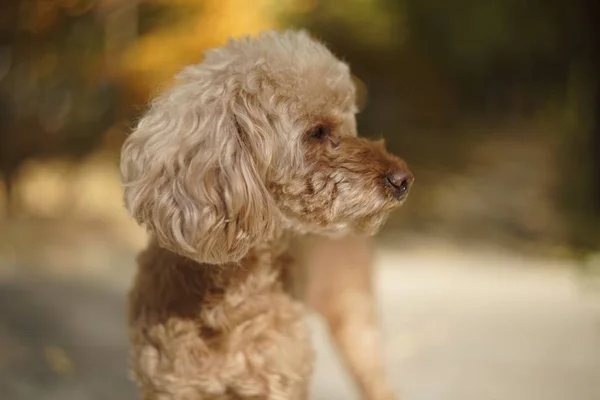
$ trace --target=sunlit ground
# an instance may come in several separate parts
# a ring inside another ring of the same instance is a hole
[[[0,221],[0,273],[11,273],[17,265],[19,269],[42,271],[67,277],[92,276],[102,279],[121,280],[130,273],[132,261],[130,254],[142,248],[146,241],[146,233],[133,222],[124,209],[118,169],[113,160],[100,155],[92,158],[81,166],[74,167],[62,162],[29,164],[24,169],[16,189],[19,209],[15,216]]]
[[[380,250],[378,282],[384,326],[386,359],[397,390],[407,399],[430,400],[442,399],[471,400],[494,399],[536,400],[600,399],[600,299],[585,289],[569,263],[539,259],[490,250],[465,249],[424,242],[424,246],[413,251]],[[331,375],[344,376],[335,364],[333,354],[320,334],[317,339],[321,356],[315,384],[315,399],[353,399],[349,385],[331,385],[338,380]]]
[[[467,246],[448,239],[387,233],[379,242],[378,281],[384,330],[385,353],[393,383],[406,400],[471,400],[494,399],[529,400],[597,400],[600,396],[600,302],[597,290],[581,275],[572,260],[526,256],[498,246],[480,247]],[[122,208],[118,171],[108,159],[98,156],[71,175],[71,182],[65,183],[65,165],[28,166],[19,189],[24,208],[32,215],[3,220],[0,235],[0,391],[7,400],[49,399],[76,400],[136,397],[136,393],[127,379],[127,347],[124,307],[125,292],[134,271],[134,255],[145,242],[145,234],[131,222]],[[321,324],[316,316],[311,319],[320,356],[313,386],[313,399],[344,400],[356,398],[350,382],[337,361]]]

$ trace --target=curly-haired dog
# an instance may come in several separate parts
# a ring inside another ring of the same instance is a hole
[[[289,245],[291,235],[306,233],[343,235],[352,233],[373,234],[405,199],[413,179],[404,162],[385,151],[383,144],[356,137],[355,90],[347,65],[335,58],[327,48],[303,32],[289,31],[230,41],[225,47],[208,51],[203,62],[185,69],[178,75],[179,83],[157,97],[123,146],[121,164],[126,206],[133,217],[153,234],[150,245],[138,258],[139,271],[130,295],[130,320],[133,372],[144,400],[249,399],[291,400],[306,399],[314,359],[303,318],[303,306],[290,295],[293,276]]]

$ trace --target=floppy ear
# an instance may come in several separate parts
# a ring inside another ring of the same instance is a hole
[[[232,83],[221,86],[213,85],[199,73],[194,80],[175,87],[157,98],[124,144],[121,156],[121,172],[124,185],[126,206],[130,214],[156,236],[161,246],[199,262],[214,264],[238,261],[257,243],[270,237],[274,230],[273,203],[266,189],[264,181],[270,150],[253,147],[248,135],[256,135],[262,147],[270,141],[261,139],[264,132],[246,110],[248,99],[242,99]]]

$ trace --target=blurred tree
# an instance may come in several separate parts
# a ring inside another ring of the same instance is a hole
[[[569,246],[582,256],[596,250],[599,244],[600,188],[600,33],[598,26],[600,5],[596,0],[544,1],[496,0],[492,1],[458,0],[443,2],[432,0],[405,0],[412,43],[421,48],[438,67],[447,71],[460,89],[464,105],[478,112],[489,110],[490,106],[504,115],[521,114],[554,100],[564,105],[566,114],[558,149],[562,172],[557,196],[561,210],[565,212],[566,238]]]
[[[54,157],[80,160],[98,147],[103,134],[114,122],[119,89],[117,84],[106,77],[103,70],[103,26],[95,13],[94,2],[83,0],[46,1],[38,0],[19,0],[2,3],[0,8],[0,94],[0,170],[6,189],[10,209],[13,198],[12,187],[21,166],[29,159]]]
[[[382,0],[360,2],[366,7],[393,14],[393,18],[384,18],[381,27],[385,35],[365,35],[360,27],[366,20],[355,15],[350,1],[342,12],[333,2],[318,2],[305,13],[291,20],[301,25],[306,25],[324,37],[350,61],[353,68],[372,91],[377,93],[359,120],[366,129],[387,133],[390,144],[407,154],[417,154],[419,163],[448,167],[449,163],[457,160],[456,150],[467,151],[468,143],[463,141],[450,152],[443,148],[436,152],[430,149],[453,139],[428,141],[429,136],[436,137],[435,129],[422,136],[394,135],[396,131],[432,122],[442,127],[440,137],[460,135],[460,130],[448,130],[452,116],[487,115],[495,120],[517,115],[531,117],[532,113],[554,103],[566,106],[567,118],[557,150],[561,158],[562,181],[558,188],[558,198],[567,223],[566,239],[572,247],[590,249],[597,245],[598,220],[594,215],[600,206],[600,114],[598,110],[599,58],[598,2],[594,0],[576,0],[569,2],[558,0],[457,0],[442,2],[435,0]],[[375,11],[367,12],[359,7],[362,14],[373,21],[380,21]],[[553,119],[557,124],[560,114],[555,108]],[[549,134],[545,140],[550,143],[556,139]],[[396,40],[380,40],[385,36]]]
[[[140,36],[138,41],[128,49],[123,59],[123,70],[133,88],[147,95],[171,80],[174,74],[185,65],[200,62],[204,50],[224,44],[228,38],[247,34],[252,35],[264,30],[281,28],[278,17],[281,12],[301,5],[301,0],[258,0],[250,2],[242,0],[149,0],[140,4]]]
[[[481,1],[475,0],[456,0],[449,2],[441,2],[433,0],[406,0],[413,43],[424,51],[427,56],[439,67],[449,72],[451,78],[457,82],[463,95],[463,104],[478,111],[484,111],[492,106],[504,113],[524,111],[517,109],[508,110],[519,97],[526,102],[523,96],[548,95],[550,90],[560,88],[565,79],[568,60],[567,56],[569,41],[567,29],[569,13],[565,2],[534,0],[530,1],[510,0]]]
[[[598,24],[600,16],[600,3],[594,0],[581,0],[571,4],[572,14],[576,16],[570,26],[570,54],[571,66],[569,75],[564,148],[564,180],[561,189],[561,198],[563,206],[570,218],[569,233],[570,245],[580,257],[585,258],[597,250],[600,245],[600,28]]]
[[[445,2],[434,0],[258,0],[252,3],[239,0],[19,0],[0,4],[0,169],[9,183],[27,158],[52,156],[81,158],[98,148],[107,131],[119,116],[136,114],[150,95],[166,84],[181,67],[201,60],[203,50],[223,44],[228,38],[291,25],[307,27],[344,58],[374,94],[366,110],[359,117],[362,133],[374,135],[386,134],[392,148],[417,157],[409,162],[448,171],[458,165],[469,148],[467,142],[447,150],[461,130],[449,129],[458,116],[498,109],[503,114],[523,114],[550,98],[567,102],[566,122],[562,144],[564,184],[561,188],[562,204],[571,222],[570,243],[583,248],[594,245],[597,220],[591,216],[600,206],[600,129],[598,105],[598,50],[597,6],[593,0],[574,0],[570,2],[555,0],[456,0]],[[125,135],[112,128],[113,149],[118,149]],[[424,134],[399,134],[416,126],[429,129]]]
[[[333,0],[329,1],[316,1],[300,12],[286,13],[284,21],[293,26],[306,27],[326,41],[333,50],[351,65],[352,71],[364,82],[371,92],[377,93],[359,118],[363,134],[376,136],[385,133],[393,147],[404,139],[395,134],[400,126],[438,126],[449,123],[454,114],[454,90],[452,82],[444,76],[445,72],[423,57],[419,48],[413,45],[406,0],[361,0],[343,1]]]
[[[324,1],[315,0],[306,1],[304,7],[297,7],[286,10],[280,15],[287,24],[309,27],[333,42],[343,42],[352,43],[353,50],[379,50],[397,48],[406,42],[407,36],[405,16],[406,17],[404,0],[399,0],[392,2],[384,0],[330,0]]]

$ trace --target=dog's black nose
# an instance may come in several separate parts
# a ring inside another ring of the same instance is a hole
[[[394,170],[387,174],[386,177],[387,182],[392,189],[393,189],[394,195],[397,199],[403,199],[408,193],[411,185],[414,179],[412,174],[406,170]]]

